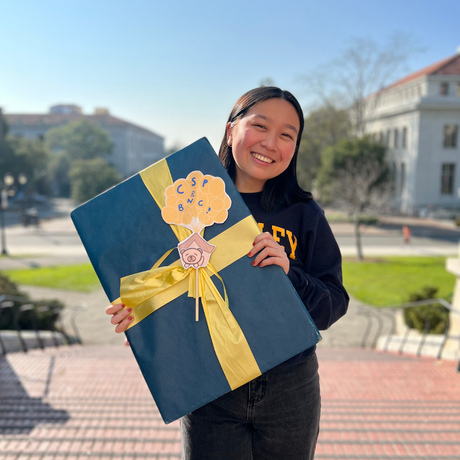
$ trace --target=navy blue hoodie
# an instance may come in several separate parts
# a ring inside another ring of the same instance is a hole
[[[241,193],[242,197],[263,232],[269,232],[280,245],[284,247],[290,262],[289,278],[319,330],[325,330],[346,313],[349,301],[349,297],[342,283],[341,253],[322,209],[314,200],[296,203],[289,206],[281,206],[271,213],[264,212],[260,204],[262,192],[257,193]],[[285,364],[291,364],[304,361],[313,353],[315,346],[289,360]]]

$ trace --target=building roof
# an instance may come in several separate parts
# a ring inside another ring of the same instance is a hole
[[[133,127],[161,137],[163,137],[150,130],[128,122],[108,114],[87,115],[75,113],[66,114],[60,113],[32,114],[7,114],[3,113],[10,125],[35,126],[47,126],[52,127],[59,126],[81,119],[86,119],[95,123],[101,126],[120,126]]]
[[[385,91],[409,82],[423,76],[434,75],[460,75],[460,53],[426,67],[418,71],[414,72],[383,89]]]

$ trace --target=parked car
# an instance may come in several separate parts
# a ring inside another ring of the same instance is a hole
[[[21,216],[21,222],[23,226],[33,225],[38,226],[39,224],[39,213],[36,207],[31,207],[26,209],[25,209]]]

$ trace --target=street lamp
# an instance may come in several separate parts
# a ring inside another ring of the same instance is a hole
[[[27,219],[26,214],[26,208],[27,208],[25,191],[23,190],[28,181],[28,179],[26,175],[22,173],[20,173],[18,179],[18,181],[21,187],[20,186],[21,194],[21,222],[25,227]]]
[[[14,178],[10,173],[6,173],[4,176],[4,182],[7,187],[9,187],[13,185],[14,183]]]
[[[19,183],[23,186],[27,183],[28,180],[26,175],[22,173],[21,173],[18,178]]]
[[[7,255],[6,244],[5,221],[5,213],[8,208],[8,187],[11,187],[14,183],[14,177],[10,173],[6,173],[3,178],[3,184],[1,184],[1,203],[0,207],[1,211],[1,233],[2,251],[2,255]]]

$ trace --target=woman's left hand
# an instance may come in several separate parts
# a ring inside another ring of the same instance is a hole
[[[254,266],[264,267],[270,265],[278,265],[288,274],[290,266],[288,257],[283,247],[276,242],[271,234],[267,232],[264,232],[256,237],[253,244],[254,246],[248,254],[249,258],[256,254],[257,255],[252,264]]]

